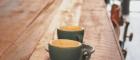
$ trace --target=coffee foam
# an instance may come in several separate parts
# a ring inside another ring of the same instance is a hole
[[[62,26],[64,27],[60,27],[59,29],[65,31],[79,31],[84,29],[79,26]]]
[[[65,48],[76,47],[81,46],[81,43],[77,41],[66,39],[57,39],[59,40],[54,40],[50,41],[50,43],[49,44],[56,47]]]

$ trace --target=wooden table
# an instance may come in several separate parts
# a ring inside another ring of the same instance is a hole
[[[118,41],[118,38],[117,38],[113,27],[110,19],[107,13],[106,6],[103,0],[84,0],[84,2],[82,6],[83,6],[82,13],[80,20],[80,26],[83,26],[85,29],[85,34],[84,41],[85,43],[90,45],[95,48],[95,52],[96,53],[92,54],[91,60],[124,60]],[[53,35],[55,34],[56,30],[56,26],[59,26],[59,24],[54,26],[54,24],[53,24],[50,26],[55,28],[50,28],[50,31],[47,32],[45,36],[47,36],[41,40],[32,56],[31,55],[31,60],[46,60],[44,59],[48,60],[49,59],[48,52],[45,51],[46,48],[47,46],[46,45],[47,45],[47,40],[51,40]],[[44,47],[42,46],[45,45],[46,47]],[[52,22],[55,23],[57,22]],[[44,43],[45,41],[46,43]]]
[[[0,3],[1,3],[0,6],[0,60],[48,60],[49,58],[48,52],[45,50],[47,46],[46,46],[49,40],[51,40],[53,36],[56,32],[56,28],[65,20],[62,20],[55,17],[58,16],[59,16],[61,11],[61,9],[59,9],[59,6],[61,6],[61,2],[65,0],[1,0]],[[94,54],[92,54],[91,60],[124,60],[122,55],[121,50],[118,43],[118,39],[115,34],[111,21],[108,16],[105,5],[104,0],[84,0],[82,6],[83,6],[82,13],[80,20],[80,26],[86,27],[85,28],[85,33],[84,42],[93,46],[95,49],[96,50]]]

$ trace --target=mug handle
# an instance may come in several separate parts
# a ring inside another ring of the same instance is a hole
[[[92,53],[96,51],[91,47],[91,46],[83,44],[83,49],[82,54],[83,52],[82,59],[83,60],[89,60],[91,56]]]

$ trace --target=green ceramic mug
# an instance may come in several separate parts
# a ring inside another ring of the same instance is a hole
[[[57,29],[57,33],[58,39],[66,39],[75,40],[80,42],[83,43],[84,32],[84,28],[83,28],[79,26],[64,26],[62,27],[61,27]]]
[[[49,48],[50,60],[81,60],[82,54],[82,44],[80,42],[66,39],[59,39],[57,40],[52,40],[49,44],[48,46]]]
[[[50,56],[50,60],[89,60],[91,55],[95,50],[90,46],[85,44],[83,44],[77,41],[66,39],[60,39],[56,40],[53,40],[49,43],[48,48],[49,46],[49,50],[46,50],[49,52]]]

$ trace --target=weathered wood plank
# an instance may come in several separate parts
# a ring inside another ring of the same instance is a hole
[[[83,0],[68,0],[70,1],[64,0],[59,0],[60,4],[61,3],[59,7],[57,7],[59,8],[55,10],[57,11],[52,14],[53,15],[52,18],[54,18],[50,20],[52,20],[52,23],[51,21],[48,29],[47,29],[45,34],[43,38],[42,36],[42,38],[39,42],[35,50],[30,58],[30,60],[48,60],[49,59],[48,52],[46,50],[48,46],[46,45],[48,45],[48,41],[58,38],[56,36],[56,29],[61,26],[72,24],[74,25],[78,25],[79,21],[78,23],[80,15],[77,15],[77,13],[80,13],[81,9],[82,8],[78,8],[82,6],[81,5]],[[63,18],[68,17],[66,16],[70,13],[73,13],[74,15],[74,19],[76,19],[77,20],[78,18],[78,21],[74,21],[65,19]],[[65,15],[64,13],[65,11]]]
[[[1,0],[0,3],[1,3],[0,8],[0,60],[22,60],[20,59],[26,60],[28,59],[37,43],[44,32],[44,29],[45,31],[47,25],[50,20],[43,20],[44,17],[47,19],[53,10],[52,8],[50,9],[52,10],[48,9],[55,0],[11,0]],[[39,15],[43,12],[41,11],[45,9],[43,8],[45,8],[47,12],[45,16],[39,17]],[[49,10],[49,13],[48,11]]]
[[[84,5],[86,5],[83,8],[83,13],[81,17],[81,26],[87,27],[86,28],[85,39],[88,44],[90,43],[93,47],[94,46],[96,51],[95,52],[92,56],[91,60],[123,60],[123,56],[122,56],[120,47],[118,43],[119,43],[117,38],[116,38],[114,30],[112,26],[110,18],[108,17],[105,5],[103,2],[104,1],[93,0],[89,0],[87,1],[86,1]],[[95,7],[90,7],[88,6],[92,6],[91,5]],[[97,6],[94,6],[94,4],[96,5],[97,3]],[[87,4],[87,3],[91,3],[92,4]]]
[[[16,40],[20,35],[20,33],[21,35],[30,23],[35,15],[38,14],[38,13],[41,7],[42,8],[45,6],[41,6],[44,4],[41,5],[41,3],[45,1],[45,0],[37,4],[37,3],[28,2],[29,1],[23,0],[3,0],[3,2],[1,2],[2,4],[0,7],[0,28],[1,26],[0,31],[0,44],[3,44],[3,42],[5,46],[6,45],[5,47],[3,47],[0,48],[0,56],[2,53],[2,51],[6,50],[4,49],[9,47],[6,47],[7,46],[10,44]],[[31,5],[31,3],[34,5],[38,6],[40,7],[38,9],[36,6],[36,8]],[[0,45],[0,46],[4,46],[2,45]],[[33,0],[28,0],[31,1]],[[36,1],[37,2],[40,0]],[[7,44],[8,42],[8,45],[5,44]],[[11,43],[9,43],[10,41]]]

